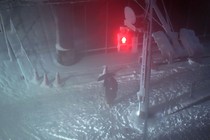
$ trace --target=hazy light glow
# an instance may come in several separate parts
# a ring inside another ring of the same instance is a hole
[[[124,45],[127,41],[126,37],[122,37],[121,41]]]

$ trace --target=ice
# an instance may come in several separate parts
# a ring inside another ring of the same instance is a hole
[[[62,139],[66,140],[71,139],[129,139],[140,139],[143,134],[144,121],[136,114],[138,110],[138,102],[136,94],[139,89],[139,76],[137,72],[139,65],[138,63],[129,64],[130,60],[123,58],[129,62],[122,63],[120,58],[125,56],[117,54],[96,55],[88,56],[73,66],[67,67],[58,65],[52,59],[50,54],[40,54],[42,57],[32,57],[32,62],[36,62],[35,69],[31,71],[31,79],[25,79],[22,74],[16,61],[11,61],[7,57],[0,64],[0,87],[1,91],[0,98],[0,112],[1,110],[0,120],[1,126],[0,139],[13,139],[18,137],[21,139],[36,139],[34,140]],[[153,71],[151,76],[150,95],[150,104],[153,108],[153,116],[149,119],[148,135],[150,139],[165,138],[175,134],[181,134],[174,138],[178,139],[193,126],[192,133],[198,134],[205,130],[204,128],[209,126],[209,101],[189,108],[176,113],[173,113],[192,101],[189,94],[192,83],[196,83],[194,87],[195,98],[208,96],[209,86],[209,61],[204,61],[201,68],[194,65],[188,65],[188,62],[181,62],[174,64],[159,66],[157,70]],[[115,104],[110,108],[106,106],[102,96],[104,91],[102,83],[97,81],[98,76],[106,63],[112,71],[117,71],[115,77],[119,83],[119,89]],[[106,58],[113,61],[105,62]],[[119,61],[120,65],[116,65]]]
[[[65,137],[60,135],[48,133],[51,135],[56,138],[58,138],[64,140],[77,140],[77,139]]]

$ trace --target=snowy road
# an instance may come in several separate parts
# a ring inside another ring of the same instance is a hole
[[[1,76],[1,85],[0,128],[0,140],[59,140],[81,140],[85,139],[90,140],[94,139],[105,140],[116,140],[120,139],[130,140],[141,139],[143,131],[143,121],[137,118],[136,114],[138,103],[136,96],[139,87],[139,76],[134,71],[137,67],[136,65],[130,73],[123,76],[123,72],[116,75],[119,86],[118,96],[115,105],[111,108],[106,107],[102,96],[103,92],[102,84],[95,81],[88,82],[77,85],[71,84],[73,79],[68,79],[63,87],[58,88],[54,87],[45,87],[29,82],[27,86],[15,67],[19,67],[13,62],[1,63],[1,70],[3,70]],[[208,140],[210,137],[209,131],[210,125],[210,103],[208,100],[203,103],[189,107],[188,109],[169,115],[183,107],[184,99],[189,96],[189,101],[191,92],[195,98],[197,94],[205,96],[209,94],[209,88],[210,82],[209,75],[210,67],[207,60],[203,60],[201,64],[195,63],[190,65],[188,62],[182,62],[171,65],[158,66],[158,69],[152,71],[152,76],[150,94],[150,104],[153,109],[151,113],[155,116],[149,120],[149,128],[148,135],[150,140],[169,139],[179,139],[188,140],[197,139]]]

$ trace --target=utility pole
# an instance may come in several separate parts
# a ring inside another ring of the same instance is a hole
[[[158,9],[155,5],[156,0],[145,0],[146,5],[147,3],[147,8],[146,15],[148,20],[147,29],[145,33],[144,31],[143,43],[142,58],[142,62],[140,67],[141,69],[140,76],[141,74],[140,83],[140,89],[137,93],[137,97],[139,101],[139,107],[137,113],[138,116],[141,117],[144,122],[143,139],[143,140],[147,140],[147,130],[149,104],[149,90],[151,71],[151,50],[152,30],[153,10]],[[141,32],[135,26],[136,18],[135,14],[131,8],[127,7],[125,7],[125,16],[124,25],[125,25],[129,28],[135,32]],[[165,19],[161,20],[165,23]],[[161,14],[159,17],[162,18]],[[168,29],[168,26],[165,27]],[[157,10],[156,10],[156,11],[160,12]]]
[[[144,35],[143,46],[142,55],[141,74],[140,85],[140,89],[137,93],[137,95],[139,102],[139,109],[137,113],[140,117],[144,119],[144,131],[143,140],[147,140],[148,117],[149,103],[149,90],[151,71],[151,49],[152,31],[152,24],[153,8],[154,0],[149,0],[148,2],[149,6],[148,23],[148,29],[146,33]]]

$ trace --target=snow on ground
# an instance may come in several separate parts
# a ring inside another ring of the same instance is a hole
[[[1,92],[0,99],[0,139],[5,140],[58,140],[56,139],[64,140],[99,139],[103,140],[132,139],[141,139],[143,134],[143,120],[137,117],[136,113],[138,105],[136,94],[139,88],[139,68],[136,55],[118,54],[106,54],[87,56],[80,60],[77,64],[67,67],[57,64],[52,54],[44,53],[30,57],[38,74],[38,78],[37,83],[23,76],[16,61],[11,62],[7,59],[0,63],[0,88]],[[151,108],[148,132],[149,139],[181,139],[186,140],[199,139],[208,140],[210,137],[208,131],[210,127],[210,118],[209,114],[210,108],[210,102],[206,99],[204,103],[197,104],[179,112],[175,112],[189,104],[189,101],[208,96],[210,91],[209,87],[210,83],[210,58],[206,58],[197,63],[190,63],[186,61],[173,64],[156,66],[152,71],[150,93],[150,104]],[[109,109],[104,103],[102,82],[97,82],[97,77],[102,71],[103,65],[108,65],[113,72],[115,72],[115,76],[119,84],[118,96],[113,107]],[[59,72],[61,79],[61,86],[56,88],[53,84],[56,72]],[[43,81],[44,74],[46,72],[48,81],[44,86],[40,86]]]

